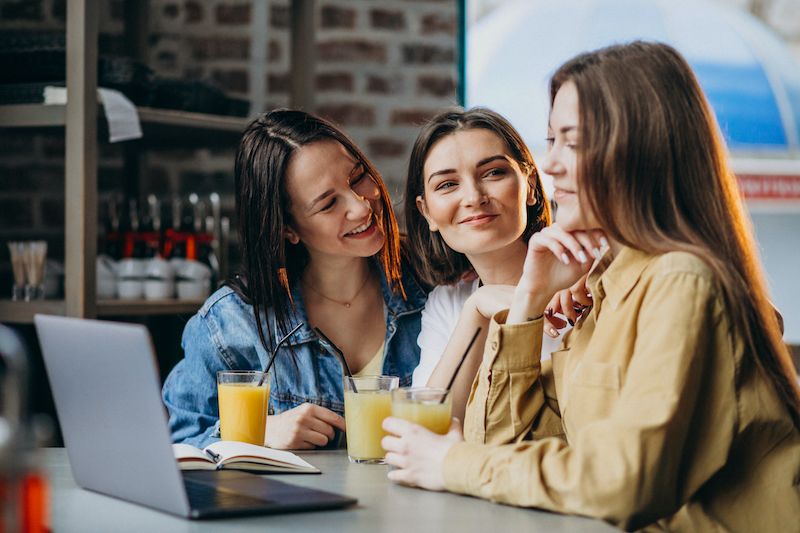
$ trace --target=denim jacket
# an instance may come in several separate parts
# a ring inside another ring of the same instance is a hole
[[[173,441],[203,447],[219,439],[219,421],[216,373],[223,370],[262,370],[272,351],[265,351],[259,339],[252,307],[241,299],[232,288],[226,286],[213,293],[187,324],[183,332],[182,345],[185,356],[168,375],[163,388],[163,400],[169,412],[169,424]],[[263,320],[265,333],[268,327],[273,333],[273,339],[280,339],[301,321],[305,324],[279,349],[271,370],[269,413],[277,414],[307,402],[325,407],[341,415],[344,411],[342,368],[335,354],[327,349],[310,327],[299,287],[295,285],[291,290],[295,308],[288,321],[286,331],[279,330],[273,311],[269,308]],[[399,376],[401,386],[410,385],[412,374],[419,361],[418,337],[421,313],[427,295],[411,275],[403,275],[407,300],[391,292],[384,276],[380,276],[386,312],[386,332],[384,350],[383,374]],[[338,432],[329,446],[339,446],[343,439]]]

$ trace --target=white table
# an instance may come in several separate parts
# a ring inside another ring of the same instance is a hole
[[[51,494],[51,521],[54,532],[194,532],[245,531],[302,533],[320,531],[423,533],[444,531],[492,533],[511,531],[540,532],[607,532],[616,530],[599,521],[495,504],[474,498],[446,493],[436,493],[394,485],[386,479],[387,467],[382,465],[356,465],[349,462],[344,451],[321,451],[298,454],[322,470],[322,475],[281,475],[276,478],[291,483],[349,495],[359,500],[356,506],[341,510],[205,521],[191,521],[81,489],[75,484],[65,450],[61,447],[40,450],[41,463],[50,480]]]

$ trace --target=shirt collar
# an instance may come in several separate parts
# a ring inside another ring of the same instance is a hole
[[[601,257],[590,273],[587,281],[591,294],[597,298],[607,299],[612,306],[620,303],[627,296],[640,280],[645,269],[653,257],[642,251],[627,247],[623,247],[615,257],[609,248]]]

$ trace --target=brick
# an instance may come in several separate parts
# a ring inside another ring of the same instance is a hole
[[[326,5],[321,8],[320,15],[320,24],[321,28],[330,29],[342,28],[347,29],[352,29],[355,27],[356,15],[355,9],[341,7],[330,5]]]
[[[417,93],[420,95],[428,95],[442,98],[455,97],[456,89],[457,85],[455,80],[450,76],[424,75],[420,75],[417,81]]]
[[[376,121],[375,107],[358,104],[346,103],[344,104],[323,104],[318,107],[317,113],[326,118],[342,126],[374,126]]]
[[[39,21],[43,20],[42,0],[23,0],[21,1],[14,1],[4,2],[0,7],[0,17],[6,22],[13,20],[20,20]]]
[[[168,19],[176,19],[180,13],[180,9],[177,4],[171,3],[173,4],[165,4],[162,9],[162,14],[163,18]]]
[[[212,71],[211,76],[212,80],[224,90],[239,93],[246,93],[249,89],[249,72],[245,69],[236,69],[224,70],[218,69]]]
[[[289,6],[285,6],[273,5],[270,10],[270,24],[272,28],[279,29],[288,29],[290,26],[290,10]]]
[[[291,79],[289,73],[268,73],[266,84],[268,94],[283,93],[287,93],[290,89]]]
[[[436,110],[418,109],[398,109],[392,112],[390,120],[390,124],[394,126],[413,126],[417,127],[422,125],[435,115],[437,112]]]
[[[29,165],[24,166],[16,166],[0,167],[0,188],[4,193],[11,192],[33,192],[37,190],[39,184],[38,180],[34,179]]]
[[[370,12],[370,22],[372,27],[377,29],[394,30],[401,30],[406,28],[406,24],[405,13],[402,11],[379,9],[372,9]]]
[[[396,94],[402,92],[403,88],[403,77],[398,75],[391,76],[369,75],[367,78],[366,90],[370,93],[383,94]]]
[[[316,88],[320,91],[353,91],[354,87],[354,78],[352,73],[346,72],[336,72],[330,73],[318,74],[316,78]]]
[[[192,58],[199,61],[208,60],[231,59],[249,59],[250,55],[250,39],[247,37],[200,37],[187,39]]]
[[[443,34],[451,36],[455,36],[457,29],[456,15],[453,13],[431,13],[421,17],[421,33],[424,35]]]
[[[204,6],[202,2],[194,1],[188,1],[184,3],[185,15],[185,22],[190,23],[198,23],[203,21],[204,17]]]
[[[408,44],[402,46],[402,50],[403,62],[409,64],[433,64],[452,63],[455,59],[455,49],[451,46],[442,46],[423,44]]]
[[[33,207],[31,198],[0,198],[0,228],[6,229],[25,228],[30,228],[33,224]]]
[[[319,59],[323,61],[361,62],[384,63],[387,61],[387,49],[386,44],[377,42],[358,39],[350,40],[335,40],[318,43],[317,47]]]
[[[39,201],[39,212],[42,225],[47,228],[63,228],[65,221],[64,202],[63,198],[46,198]]]
[[[280,41],[272,39],[268,42],[267,47],[267,54],[268,61],[273,62],[278,60],[281,56],[283,52],[282,46]]]
[[[405,156],[407,147],[405,142],[396,139],[384,137],[371,138],[367,143],[368,152],[372,158],[383,157],[398,157]]]
[[[236,4],[234,5],[218,5],[216,8],[216,20],[219,25],[246,25],[250,23],[251,17],[251,8],[250,4]]]

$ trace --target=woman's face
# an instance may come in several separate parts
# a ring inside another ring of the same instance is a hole
[[[383,208],[379,187],[363,166],[338,141],[328,139],[314,142],[297,149],[291,158],[286,173],[286,189],[290,203],[288,210],[290,215],[286,237],[293,244],[303,242],[312,257],[321,255],[353,257],[369,257],[379,252],[385,241],[385,231],[381,217]]]
[[[553,177],[554,190],[553,198],[557,205],[556,222],[563,228],[569,231],[597,228],[599,224],[590,209],[581,204],[578,193],[577,170],[577,152],[579,148],[579,104],[577,88],[572,81],[563,84],[556,94],[550,114],[548,126],[548,151],[541,164],[542,170]]]
[[[423,167],[424,195],[416,198],[417,206],[428,222],[431,231],[438,231],[448,246],[469,256],[495,251],[516,242],[524,232],[527,221],[526,207],[536,202],[528,175],[513,158],[504,140],[494,132],[484,129],[469,129],[457,131],[439,139],[430,150]]]

